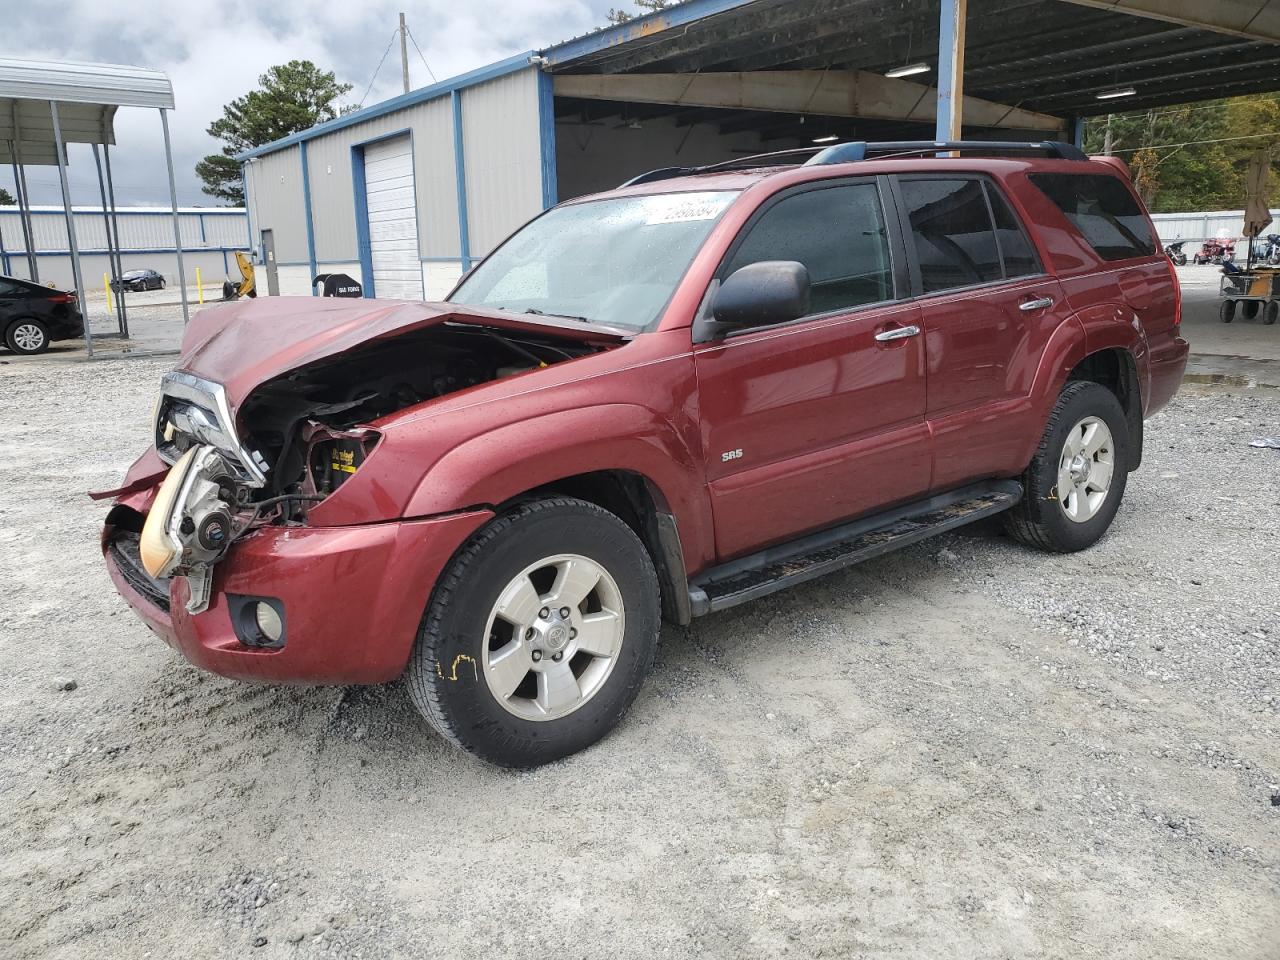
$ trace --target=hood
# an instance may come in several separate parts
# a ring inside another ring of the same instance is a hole
[[[525,316],[446,303],[314,297],[268,297],[244,300],[200,311],[191,321],[184,335],[180,360],[176,368],[222,385],[233,410],[258,386],[302,366],[343,353],[367,343],[446,323],[455,323],[526,331],[583,342],[611,343],[629,339],[633,332],[611,327],[559,319],[549,316]]]

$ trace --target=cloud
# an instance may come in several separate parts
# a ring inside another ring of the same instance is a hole
[[[400,8],[406,10],[409,29],[437,78],[444,79],[528,49],[541,48],[583,33],[604,23],[609,0],[469,0],[466,4],[436,0],[409,4],[401,0],[368,2],[333,0],[278,0],[268,5],[237,0],[209,5],[183,4],[162,0],[41,0],[38,14],[6,18],[7,53],[31,58],[130,63],[164,70],[173,82],[177,104],[171,123],[179,203],[212,204],[217,201],[202,193],[192,167],[203,156],[217,151],[221,144],[204,132],[225,103],[257,86],[257,78],[271,66],[293,59],[310,59],[352,85],[349,102],[359,102],[395,33]],[[167,204],[169,197],[160,120],[156,111],[127,108],[117,111],[112,162],[118,205]],[[89,147],[72,145],[70,169],[73,204],[98,204],[98,188]],[[400,57],[395,43],[363,102],[368,105],[401,93]],[[56,167],[29,168],[27,176],[34,203],[61,204]],[[409,47],[411,83],[416,88],[432,82],[412,43]],[[12,175],[0,170],[0,184],[12,189]]]

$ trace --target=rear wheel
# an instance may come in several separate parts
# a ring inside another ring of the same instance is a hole
[[[595,743],[617,724],[636,695],[654,660],[660,623],[658,582],[650,557],[635,533],[621,519],[593,504],[566,497],[524,503],[491,522],[459,552],[439,581],[424,616],[409,667],[409,690],[414,703],[436,730],[457,745],[495,764],[530,768],[568,755]]]
[[[10,325],[6,331],[5,341],[10,350],[16,353],[27,355],[39,354],[48,349],[50,341],[48,328],[42,322],[32,318],[21,318]]]
[[[1236,309],[1236,302],[1233,300],[1224,300],[1220,306],[1220,318],[1221,322],[1229,324],[1234,320]]]
[[[1050,417],[1042,441],[1023,478],[1024,496],[1020,504],[1004,515],[1006,531],[1025,544],[1053,552],[1074,552],[1091,546],[1107,532],[1122,499],[1128,476],[1128,432],[1124,412],[1112,391],[1093,382],[1071,382],[1064,388]]]
[[[1262,305],[1259,301],[1253,300],[1249,300],[1241,302],[1241,315],[1246,320],[1254,320],[1258,315]]]
[[[1263,312],[1263,322],[1266,326],[1275,324],[1280,313],[1280,302],[1276,301],[1268,301]]]

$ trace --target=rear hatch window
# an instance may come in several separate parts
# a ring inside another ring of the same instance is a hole
[[[1032,183],[1049,197],[1104,260],[1113,261],[1152,255],[1156,249],[1155,239],[1144,211],[1129,190],[1116,177],[1104,174],[1074,174],[1038,173],[1029,175]]]

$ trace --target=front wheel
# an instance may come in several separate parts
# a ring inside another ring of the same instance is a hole
[[[1042,441],[1023,477],[1024,495],[1019,505],[1004,514],[1006,531],[1023,543],[1051,552],[1074,552],[1090,547],[1106,533],[1117,511],[1125,489],[1128,473],[1128,431],[1125,415],[1115,395],[1103,385],[1078,380],[1065,386],[1050,416]]]
[[[1280,313],[1280,301],[1268,301],[1263,312],[1263,321],[1264,325],[1271,325],[1275,324]]]
[[[1233,300],[1224,300],[1220,306],[1220,321],[1227,324],[1231,323],[1234,319],[1236,311],[1236,302]]]
[[[423,619],[409,667],[409,690],[415,705],[438,732],[459,746],[490,762],[507,767],[532,767],[567,756],[596,742],[618,723],[637,694],[655,656],[660,625],[658,581],[645,546],[625,522],[594,504],[566,497],[526,502],[497,517],[460,550],[439,580]]]

